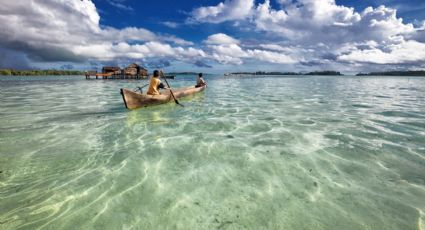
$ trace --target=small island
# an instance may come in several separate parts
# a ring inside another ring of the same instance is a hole
[[[4,69],[0,69],[0,75],[9,76],[53,76],[51,75],[60,76],[80,75],[84,75],[84,71],[70,70],[57,70],[53,69],[49,70],[22,70]]]
[[[313,71],[315,72],[310,72],[303,75],[319,75],[334,76],[343,76],[343,74],[337,71]]]
[[[364,73],[360,73],[355,76],[425,76],[425,71],[386,71],[384,72],[378,72]]]
[[[236,72],[225,74],[226,76],[231,75],[287,75],[291,76],[296,75],[318,75],[337,76],[342,76],[344,75],[337,71],[317,71],[305,73],[295,72],[281,72],[277,71],[271,72],[261,71],[258,71],[254,72]]]
[[[186,71],[188,72],[172,72],[166,73],[169,75],[198,75],[198,72],[192,72]]]
[[[254,72],[234,72],[225,74],[226,76],[229,75],[302,75],[302,74],[294,72],[281,72],[277,71],[271,72],[261,71],[258,71]]]

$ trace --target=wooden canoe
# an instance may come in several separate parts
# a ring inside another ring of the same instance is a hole
[[[124,103],[127,109],[133,109],[155,105],[163,104],[172,101],[174,101],[171,95],[169,90],[165,90],[161,91],[161,95],[149,95],[143,94],[126,89],[122,87],[121,93]],[[196,88],[196,87],[193,86],[184,88],[176,89],[172,89],[174,95],[177,99],[180,98],[198,93],[203,91],[207,87],[205,86]]]

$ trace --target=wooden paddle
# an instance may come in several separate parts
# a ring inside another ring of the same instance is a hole
[[[161,77],[165,80],[166,83],[168,88],[169,88],[171,96],[173,97],[175,103],[183,107],[185,106],[181,104],[180,104],[176,98],[175,97],[173,91],[172,91],[170,86],[163,73],[163,71],[159,72],[161,73]]]

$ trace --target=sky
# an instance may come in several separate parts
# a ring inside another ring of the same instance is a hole
[[[153,1],[119,0],[1,0],[0,5],[0,68],[29,69],[58,69],[99,70],[106,65],[123,67],[133,62],[146,66],[148,70],[161,69],[168,71],[189,71],[215,73],[243,71],[307,71],[336,70],[344,73],[369,72],[387,70],[425,70],[425,1],[421,0],[238,0],[157,0]]]

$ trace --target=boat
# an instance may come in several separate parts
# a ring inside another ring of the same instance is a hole
[[[162,104],[174,101],[173,97],[170,93],[170,90],[163,90],[160,95],[149,95],[133,91],[128,89],[123,88],[120,90],[126,109],[134,109],[142,107],[146,107],[156,105]],[[188,87],[176,89],[173,89],[172,91],[176,99],[184,97],[198,93],[203,91],[207,87],[205,86],[199,87],[192,86]]]

